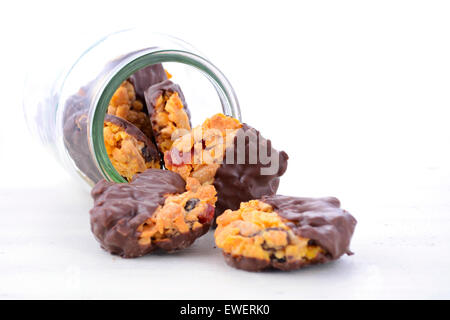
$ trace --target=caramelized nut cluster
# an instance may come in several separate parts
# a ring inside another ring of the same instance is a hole
[[[323,249],[307,238],[303,238],[295,234],[287,225],[288,221],[280,217],[273,209],[270,205],[258,200],[252,200],[242,204],[237,211],[227,210],[217,218],[217,222],[218,226],[215,232],[216,245],[223,250],[224,254],[230,255],[233,257],[242,257],[255,259],[282,264],[285,263],[294,263],[311,260],[317,257],[319,253],[324,253]]]
[[[195,178],[203,184],[212,184],[214,181],[214,177],[224,158],[226,148],[232,143],[237,130],[241,128],[242,124],[236,119],[221,114],[217,114],[208,119],[200,126],[195,127],[191,132],[175,140],[170,151],[165,152],[164,157],[166,167],[170,170],[176,172],[182,176],[185,180],[189,177]]]
[[[157,159],[147,162],[143,155],[144,148],[147,147],[144,142],[139,140],[126,132],[122,127],[110,122],[105,122],[103,131],[106,150],[111,162],[117,171],[124,177],[129,180],[137,173],[143,172],[149,168],[160,168],[160,164]]]
[[[160,151],[163,153],[170,149],[173,143],[172,138],[176,131],[180,129],[186,131],[190,131],[191,129],[188,115],[179,96],[178,92],[166,91],[157,98],[155,105],[155,109],[151,117],[151,121],[155,135],[155,138]]]
[[[149,117],[143,110],[144,106],[142,102],[136,99],[136,95],[135,90],[132,84],[128,81],[124,81],[115,92],[112,97],[109,104],[107,113],[113,115],[117,116],[126,120],[130,122],[140,129],[147,137],[152,138],[152,131]]]
[[[195,179],[189,178],[186,187],[187,191],[181,194],[173,195],[169,195],[165,200],[164,205],[159,207],[153,215],[144,223],[138,227],[137,231],[140,233],[139,240],[139,245],[149,245],[164,239],[171,238],[203,228],[204,224],[209,225],[212,221],[214,217],[214,205],[217,199],[215,188],[211,185],[203,186]]]

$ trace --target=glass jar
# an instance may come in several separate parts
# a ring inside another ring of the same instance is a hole
[[[44,84],[42,71],[33,73],[26,83],[24,99],[24,111],[29,128],[57,157],[65,168],[91,185],[102,179],[118,182],[126,181],[114,168],[106,152],[103,136],[103,123],[110,99],[119,85],[137,71],[147,66],[161,63],[174,77],[183,90],[191,112],[193,125],[199,124],[202,119],[215,113],[220,112],[241,120],[239,105],[232,86],[222,72],[188,43],[170,36],[157,34],[149,34],[142,30],[128,30],[114,33],[98,41],[74,61],[60,67],[54,67],[60,75],[54,75],[46,68],[46,74],[51,80]]]

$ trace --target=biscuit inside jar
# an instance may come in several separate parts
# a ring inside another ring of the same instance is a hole
[[[217,114],[208,119],[200,126],[195,127],[191,132],[175,140],[170,151],[164,153],[165,166],[170,170],[176,172],[182,176],[185,180],[189,177],[195,178],[203,184],[212,184],[214,181],[214,177],[224,158],[226,148],[231,145],[237,132],[243,126],[237,119],[220,114]]]
[[[144,105],[140,100],[136,99],[136,95],[134,87],[131,82],[125,80],[114,93],[111,99],[109,104],[107,113],[121,118],[126,120],[130,122],[140,129],[147,137],[152,138],[152,131],[149,117],[144,111]]]
[[[143,141],[140,141],[126,132],[123,128],[111,122],[105,122],[103,131],[105,147],[110,160],[115,169],[124,177],[129,181],[131,180],[133,176],[137,173],[143,172],[149,168],[160,168],[160,164],[157,159],[147,162],[143,155],[144,148],[147,147]]]
[[[216,201],[216,191],[214,187],[210,185],[202,187],[196,179],[189,179],[186,188],[187,191],[181,194],[167,196],[163,205],[159,207],[151,217],[138,227],[139,237],[139,245],[149,245],[156,242],[175,237],[179,235],[188,233],[204,227],[204,225],[210,225],[214,216],[214,205]]]
[[[278,263],[287,263],[305,260],[312,260],[325,251],[309,239],[298,236],[287,226],[288,221],[280,217],[273,209],[270,205],[258,200],[252,200],[242,204],[237,211],[227,210],[217,218],[217,222],[218,226],[215,232],[216,245],[223,250],[224,253],[229,254],[234,257],[240,257],[253,258],[268,261],[274,261]]]
[[[161,152],[163,153],[171,148],[173,142],[172,137],[175,132],[180,129],[190,131],[191,129],[188,115],[179,96],[178,92],[174,92],[167,90],[156,99],[154,110],[151,116],[151,121],[155,135],[156,142]]]

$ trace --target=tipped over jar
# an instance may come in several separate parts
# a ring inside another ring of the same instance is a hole
[[[114,33],[98,41],[73,61],[67,61],[55,75],[45,75],[53,78],[46,87],[39,87],[32,81],[28,82],[25,91],[24,112],[32,133],[40,138],[41,142],[51,150],[67,170],[91,186],[103,179],[116,182],[124,182],[131,179],[134,171],[140,172],[147,168],[160,168],[162,164],[161,154],[166,150],[155,150],[156,146],[164,146],[164,135],[156,137],[151,131],[152,126],[160,126],[159,131],[173,134],[172,125],[190,130],[192,125],[186,101],[199,101],[193,104],[198,108],[209,108],[210,115],[219,112],[241,120],[239,105],[231,84],[220,70],[188,43],[168,35],[150,34],[141,30],[129,30]],[[152,111],[161,107],[170,110],[165,116],[155,112],[152,119]],[[130,159],[126,157],[139,150],[139,156]],[[125,168],[120,168],[122,159],[129,160]],[[111,146],[118,144],[117,138],[123,152]],[[172,120],[165,121],[164,116]],[[188,100],[183,95],[190,95]]]

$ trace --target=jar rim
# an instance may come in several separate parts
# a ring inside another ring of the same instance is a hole
[[[238,100],[233,88],[228,80],[220,70],[208,60],[201,56],[192,52],[182,50],[172,49],[149,48],[132,55],[117,65],[106,74],[102,82],[103,86],[97,91],[97,95],[92,99],[89,117],[88,135],[89,145],[91,152],[94,156],[94,160],[100,172],[106,180],[122,183],[127,182],[117,171],[112,164],[108,156],[104,142],[103,131],[105,114],[106,115],[109,103],[115,91],[120,85],[124,81],[137,71],[150,65],[167,62],[178,62],[192,67],[201,72],[209,80],[216,90],[222,105],[223,114],[231,116],[241,121],[241,114]]]

